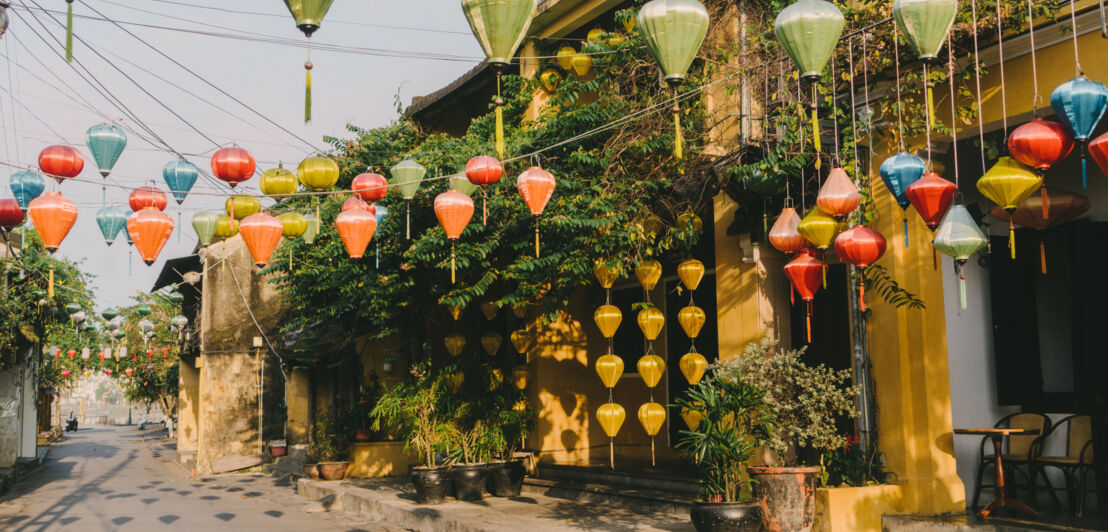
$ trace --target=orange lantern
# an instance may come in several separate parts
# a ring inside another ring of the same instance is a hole
[[[817,206],[824,212],[838,219],[845,217],[855,210],[861,201],[861,197],[856,186],[851,180],[843,168],[834,168],[820,189],[817,199]]]
[[[167,206],[167,196],[157,188],[152,186],[145,186],[134,190],[129,197],[129,205],[132,211],[139,211],[147,207],[154,207],[163,212]]]
[[[388,190],[388,181],[382,176],[375,173],[365,173],[356,176],[352,182],[352,189],[355,195],[367,202],[375,202],[384,198]]]
[[[65,179],[76,177],[80,174],[84,166],[84,161],[79,151],[70,146],[54,145],[41,150],[38,160],[40,169],[45,173],[56,179],[60,183]]]
[[[283,224],[276,218],[266,213],[259,213],[248,216],[241,221],[239,231],[257,266],[262,267],[266,266],[270,258],[280,241],[284,228]]]
[[[487,187],[498,182],[501,178],[503,174],[503,167],[500,161],[494,157],[488,156],[477,156],[468,161],[465,168],[465,173],[466,177],[473,185],[480,186],[483,194],[486,198],[483,202],[483,224],[487,224],[487,193]]]
[[[149,266],[153,264],[168,241],[174,229],[174,223],[171,217],[155,207],[148,207],[130,215],[127,225],[127,230],[135,246],[144,262]]]
[[[556,185],[556,180],[552,174],[536,166],[529,169],[520,175],[517,181],[517,187],[521,196],[527,204],[533,215],[537,216],[541,215],[552,196]],[[539,257],[539,227],[536,219],[535,232],[535,245],[536,257]]]
[[[771,245],[783,253],[788,254],[794,253],[804,248],[807,244],[807,240],[799,233],[798,228],[801,220],[794,207],[785,207],[779,215],[777,220],[769,231],[768,238]]]
[[[256,161],[253,155],[247,151],[237,147],[219,149],[212,157],[210,162],[213,174],[222,181],[227,182],[232,189],[239,183],[249,180],[256,171]]]
[[[28,213],[46,248],[50,253],[54,253],[58,248],[76,222],[78,215],[77,205],[62,197],[60,193],[48,192],[30,202],[28,209]]]
[[[456,266],[455,243],[471,220],[473,215],[474,207],[473,199],[458,190],[451,190],[437,196],[434,202],[434,211],[439,222],[451,243],[451,283],[456,282]]]
[[[377,220],[375,215],[367,210],[359,209],[350,209],[339,214],[336,218],[336,228],[351,259],[361,259],[377,228]]]

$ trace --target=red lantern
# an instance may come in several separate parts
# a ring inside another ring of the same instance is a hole
[[[149,266],[154,263],[171,236],[174,229],[174,223],[171,217],[163,212],[153,207],[147,207],[131,215],[128,220],[127,229],[135,247],[139,252],[142,259]]]
[[[1024,164],[1044,172],[1051,166],[1066,157],[1072,150],[1074,143],[1073,136],[1067,128],[1057,122],[1045,120],[1041,118],[1036,118],[1014,129],[1008,139],[1008,150],[1015,159]]]
[[[54,145],[46,148],[40,152],[38,163],[40,170],[54,178],[60,183],[65,179],[76,177],[80,174],[84,166],[84,161],[79,151],[70,146]]]
[[[153,207],[163,212],[167,206],[167,196],[157,188],[152,186],[145,186],[132,191],[129,197],[129,204],[132,210],[136,212],[148,207]]]
[[[127,376],[130,377],[133,373],[133,368],[126,368],[124,371]]]
[[[381,200],[386,196],[388,189],[388,183],[386,179],[379,174],[373,173],[365,173],[356,176],[352,182],[352,189],[356,196],[367,202],[375,202]]]
[[[266,213],[258,213],[247,217],[241,221],[239,231],[257,267],[265,267],[279,243],[283,232],[283,224],[276,218]]]
[[[25,216],[17,201],[9,198],[10,199],[0,199],[0,228],[6,230],[10,230],[24,222]]]
[[[376,216],[367,210],[354,208],[343,212],[338,215],[335,222],[338,233],[351,259],[360,259],[363,255],[374,234],[377,227]]]
[[[521,196],[534,216],[538,216],[542,214],[552,195],[556,186],[556,180],[552,174],[536,166],[529,169],[521,174],[517,180],[517,187]],[[535,231],[535,245],[536,257],[539,257],[539,228],[536,220]]]
[[[933,231],[939,226],[943,217],[952,204],[954,196],[957,191],[957,187],[954,183],[942,178],[935,173],[931,172],[926,174],[907,188],[905,193],[911,203],[929,228]]]
[[[447,238],[451,240],[451,275],[452,283],[456,281],[456,257],[454,249],[455,243],[472,218],[474,209],[473,199],[458,190],[451,190],[437,196],[434,202],[434,211],[440,224],[444,228]]]
[[[799,254],[784,267],[785,274],[790,280],[793,286],[807,306],[806,311],[807,337],[809,344],[811,341],[811,323],[812,305],[815,295],[822,283],[824,264],[820,261],[808,254]]]
[[[74,359],[77,354],[77,350],[71,349],[66,352],[68,356],[71,360]]]
[[[53,350],[54,358],[56,359],[60,357],[61,352],[60,348],[56,348],[54,349]]]
[[[162,348],[162,352],[163,358],[169,357],[168,356],[169,352],[169,348],[168,347],[164,347]]]
[[[785,207],[768,233],[769,243],[776,249],[786,254],[792,254],[805,248],[807,241],[797,230],[801,220],[794,207]]]
[[[862,270],[859,280],[859,299],[861,312],[866,312],[865,297],[865,286],[864,271],[866,267],[873,264],[882,257],[887,248],[886,239],[877,231],[862,225],[858,225],[838,235],[835,244],[836,254],[843,260]]]
[[[78,210],[75,204],[64,198],[58,193],[46,193],[31,201],[28,207],[28,213],[46,248],[52,253],[56,251],[75,223],[78,216]]]
[[[103,351],[99,352],[98,353],[98,357],[101,362],[102,362],[105,360],[105,356]]]
[[[833,168],[820,189],[817,199],[817,206],[825,213],[838,219],[847,216],[856,209],[861,201],[861,197],[856,186],[851,180],[845,170],[841,168]]]
[[[106,375],[110,377],[112,375],[113,371],[110,369],[105,369],[104,372]]]
[[[503,172],[503,167],[499,160],[490,156],[479,156],[471,159],[467,162],[465,169],[465,174],[468,180],[473,184],[482,187],[482,193],[486,196],[483,200],[483,225],[487,224],[487,187],[498,182],[502,176]]]
[[[1108,133],[1105,133],[1090,142],[1087,148],[1093,159],[1105,175],[1108,175]]]
[[[249,180],[255,172],[256,164],[254,156],[247,151],[237,147],[219,149],[211,158],[211,168],[215,176],[221,180],[227,182],[233,188],[239,183]]]
[[[344,202],[341,208],[342,212],[352,209],[359,209],[368,211],[376,215],[376,205],[368,203],[357,197],[351,197]]]
[[[64,370],[61,372],[61,376],[66,377],[67,377],[71,374],[70,370]]]
[[[147,354],[148,359],[152,359],[154,354],[154,350],[152,349],[148,349]]]

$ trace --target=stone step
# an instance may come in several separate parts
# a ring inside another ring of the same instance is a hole
[[[906,515],[887,515],[882,518],[882,532],[1017,532],[1040,531],[1077,532],[1090,532],[1105,529],[1101,526],[1086,526],[1082,523],[1064,524],[1030,520],[1012,517],[994,517],[984,522],[971,515],[926,516]]]
[[[528,478],[524,480],[523,493],[540,495],[582,503],[592,503],[635,510],[646,510],[687,517],[694,501],[694,496],[679,493],[616,487],[610,485],[551,480],[540,478]]]

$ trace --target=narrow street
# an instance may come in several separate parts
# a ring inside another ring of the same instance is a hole
[[[229,475],[207,480],[189,479],[183,469],[171,462],[171,455],[159,445],[165,431],[139,431],[134,427],[111,427],[97,426],[67,434],[65,440],[52,448],[43,467],[16,484],[12,491],[0,500],[0,530],[26,532],[62,530],[82,531],[177,530],[240,530],[376,531],[388,529],[377,524],[358,523],[341,514],[306,513],[305,509],[315,504],[297,497],[290,483],[259,474]]]

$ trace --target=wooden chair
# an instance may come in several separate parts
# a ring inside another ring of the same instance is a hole
[[[1091,416],[1082,414],[1065,417],[1057,422],[1051,432],[1056,432],[1060,427],[1066,426],[1066,456],[1035,456],[1032,465],[1032,479],[1042,478],[1056,504],[1055,490],[1045,472],[1046,468],[1053,467],[1062,471],[1066,483],[1067,497],[1078,518],[1083,515],[1086,491],[1088,487],[1088,477],[1093,471],[1094,460]]]
[[[1051,422],[1047,416],[1037,413],[1017,413],[1006,416],[995,423],[993,428],[1011,428],[1038,429],[1038,435],[1013,435],[1006,438],[1002,455],[1009,487],[1014,496],[1021,484],[1015,473],[1024,467],[1022,487],[1033,489],[1032,463],[1034,458],[1038,457],[1041,452],[1041,445],[1046,436],[1050,432]],[[995,487],[995,485],[983,483],[985,471],[994,469],[995,457],[992,453],[993,446],[989,436],[984,436],[981,442],[979,454],[980,458],[976,477],[977,481],[972,503],[973,512],[978,512],[980,495],[983,487]]]

